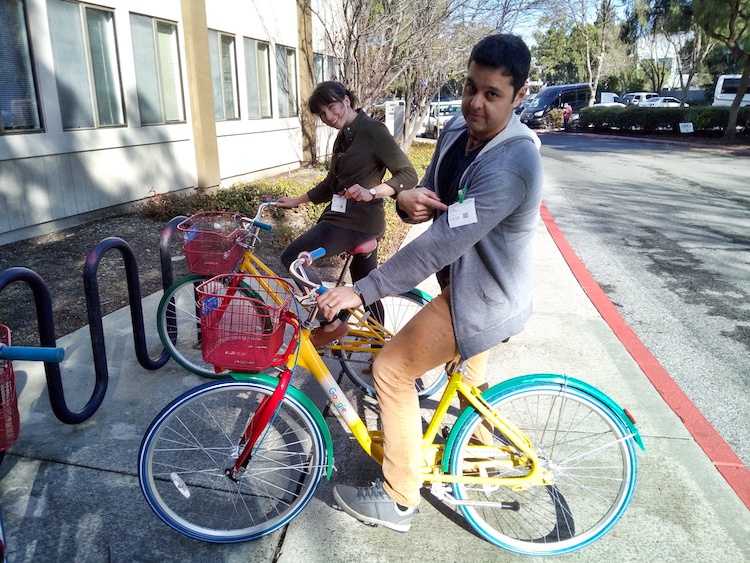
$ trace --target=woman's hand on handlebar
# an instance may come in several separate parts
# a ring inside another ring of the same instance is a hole
[[[286,197],[282,197],[277,199],[276,206],[282,208],[294,208],[307,203],[311,201],[306,193],[296,198]]]
[[[282,197],[275,201],[276,206],[280,208],[285,208],[287,209],[296,207],[299,205],[298,198]]]
[[[318,296],[316,301],[320,311],[328,321],[332,321],[341,310],[349,308],[355,308],[363,303],[358,294],[354,292],[353,288],[348,286],[339,286],[327,290]]]

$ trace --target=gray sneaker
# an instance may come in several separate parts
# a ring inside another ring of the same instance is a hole
[[[369,487],[355,487],[343,485],[335,485],[333,491],[333,496],[339,507],[351,516],[363,522],[375,525],[379,524],[399,532],[407,532],[410,528],[412,517],[419,512],[417,508],[408,508],[404,511],[400,509],[394,500],[383,490],[381,480],[377,481]]]

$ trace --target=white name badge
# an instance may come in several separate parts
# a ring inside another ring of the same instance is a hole
[[[345,197],[338,194],[334,194],[332,201],[331,210],[335,212],[344,213],[346,212],[346,204],[347,200]]]
[[[476,223],[477,219],[474,202],[474,198],[469,198],[461,203],[457,202],[449,206],[448,213],[448,218],[449,226],[453,228],[465,225]]]

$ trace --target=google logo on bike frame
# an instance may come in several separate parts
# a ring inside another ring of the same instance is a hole
[[[331,397],[334,406],[342,413],[347,412],[346,403],[340,399],[335,388],[329,388],[328,392]]]

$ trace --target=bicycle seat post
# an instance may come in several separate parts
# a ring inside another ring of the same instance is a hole
[[[343,265],[338,278],[335,285],[338,287],[345,284],[344,279],[347,271],[348,271],[354,256],[353,254],[346,252],[346,258]]]
[[[346,258],[335,286],[338,286],[344,285],[344,278],[355,255],[364,254],[370,254],[376,249],[378,244],[377,239],[370,239],[351,248],[346,253]]]

